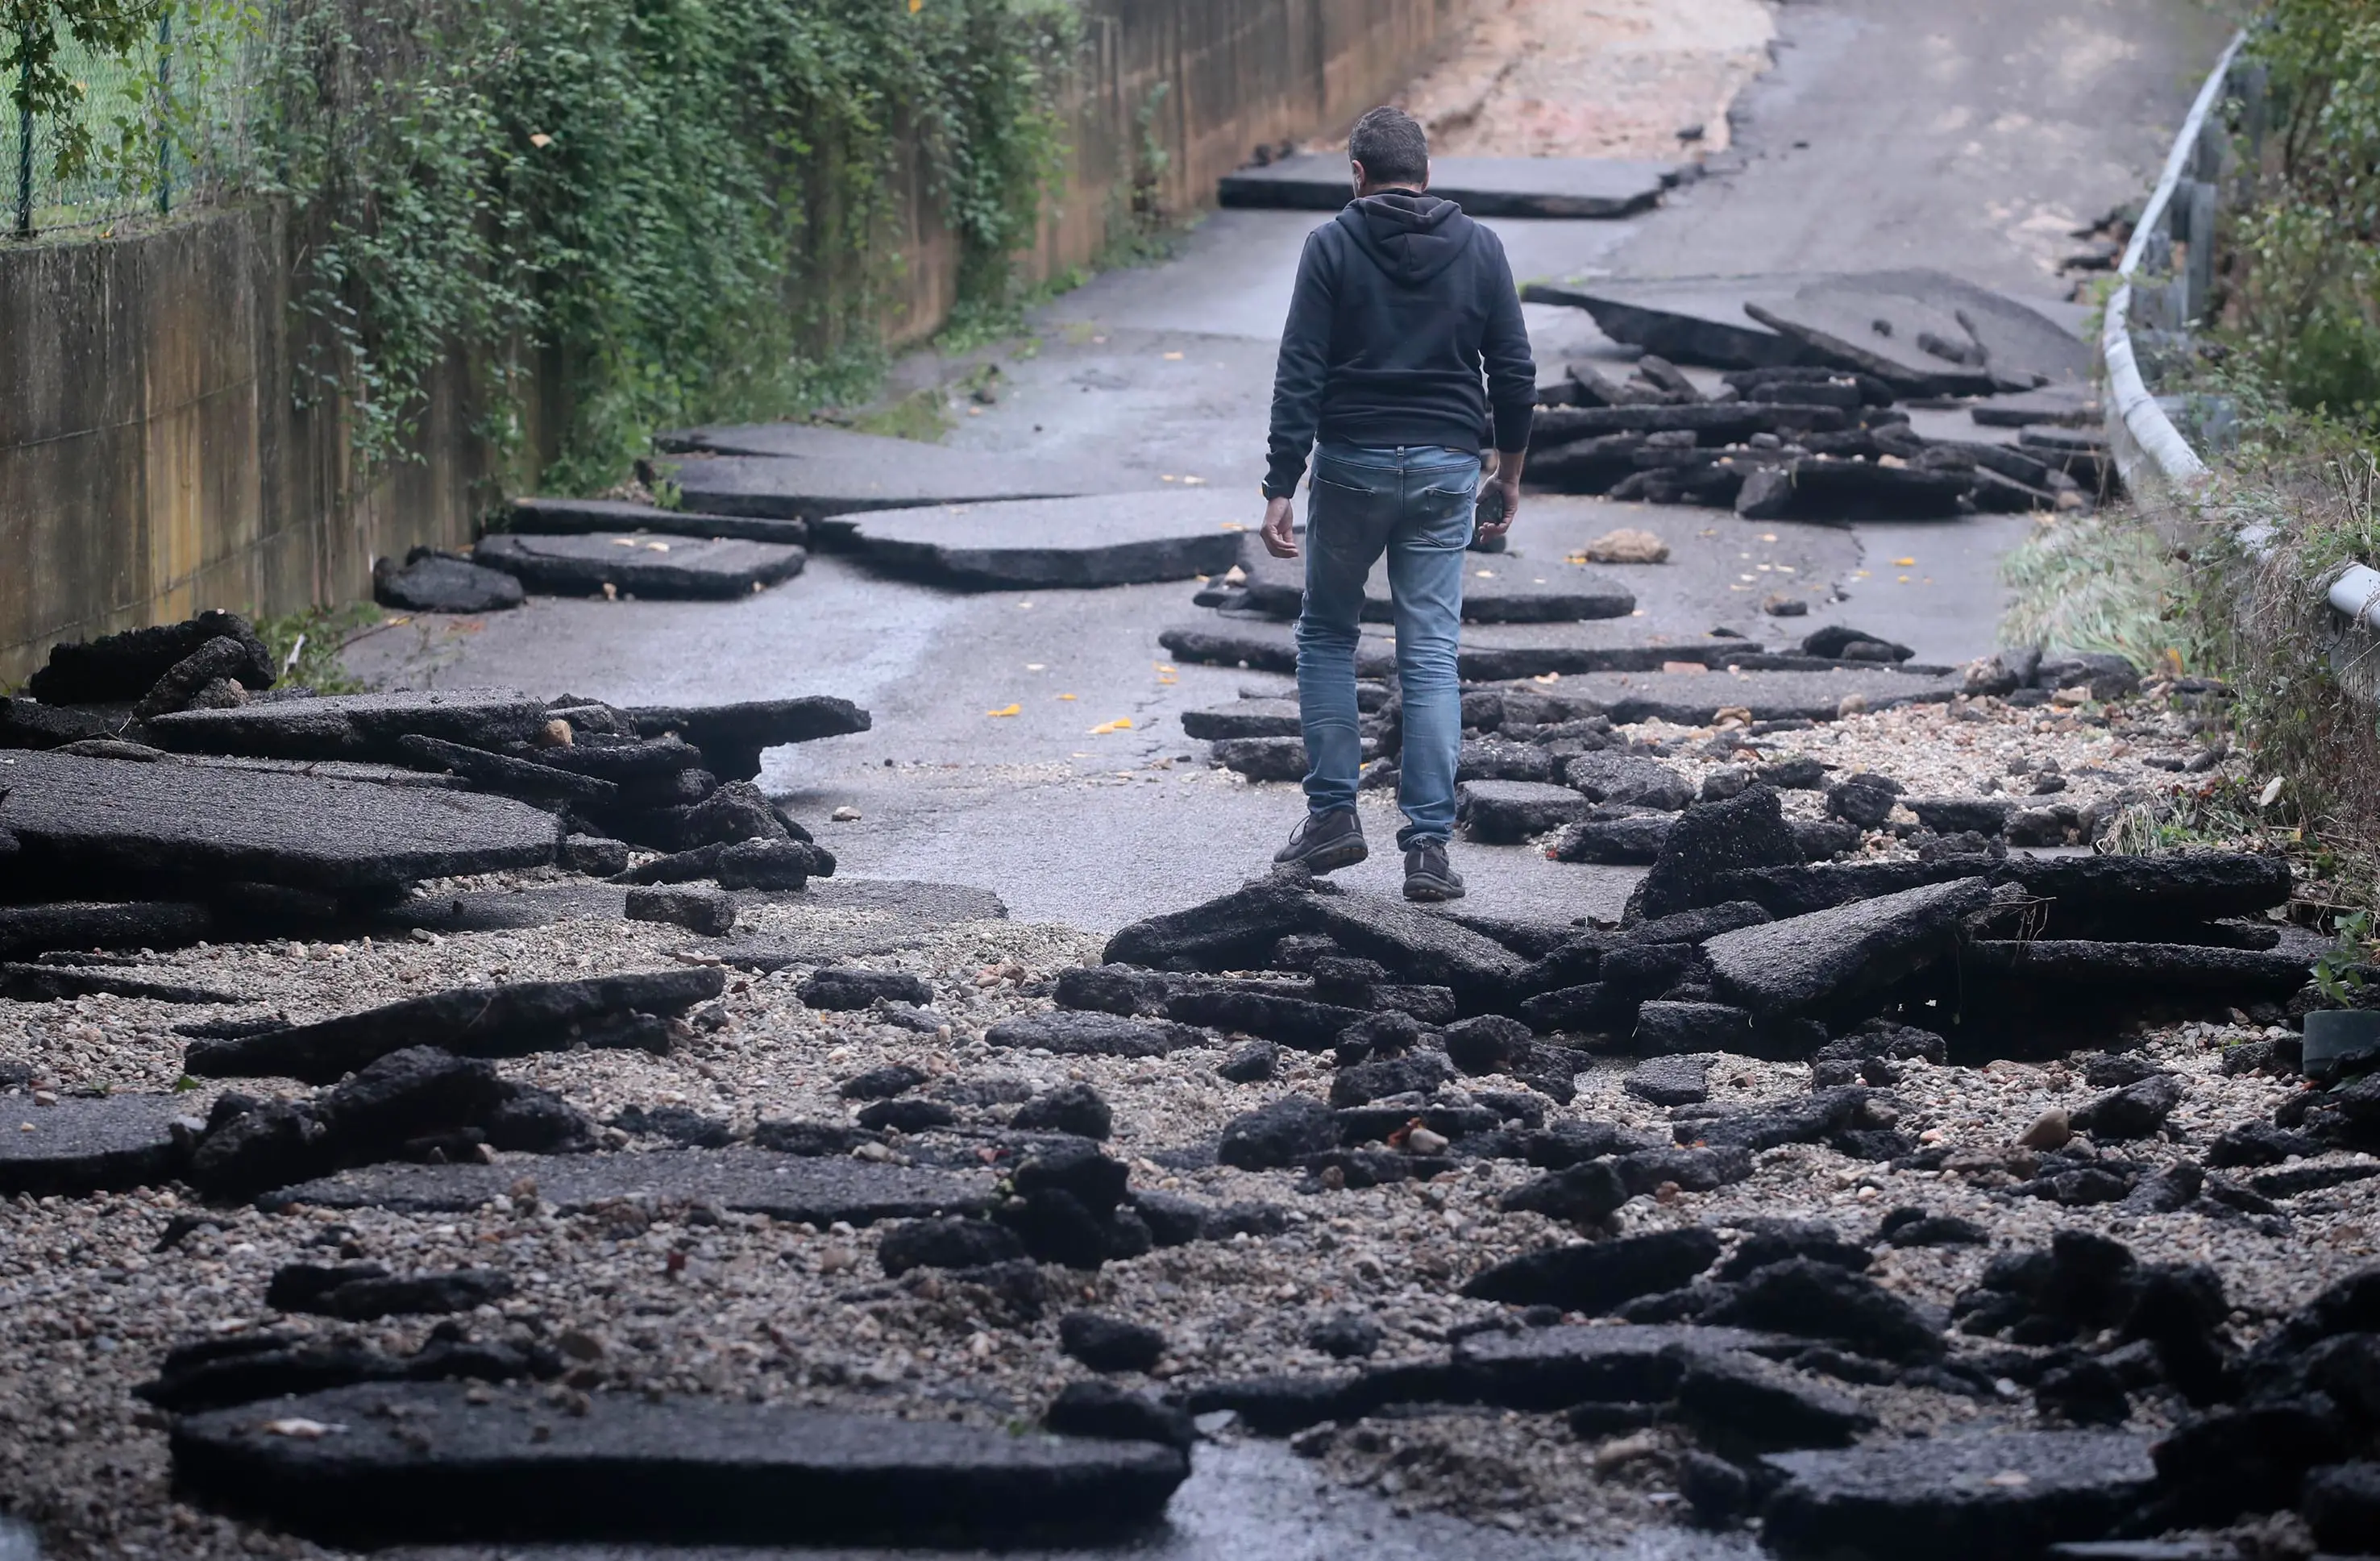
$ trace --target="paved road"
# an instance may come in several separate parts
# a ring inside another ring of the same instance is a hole
[[[733,605],[542,601],[447,639],[440,683],[506,683],[626,701],[838,692],[872,708],[877,729],[866,736],[771,754],[764,781],[813,819],[855,875],[933,877],[995,888],[1019,916],[1104,928],[1228,888],[1262,863],[1301,810],[1293,788],[1248,786],[1205,766],[1178,726],[1182,711],[1286,680],[1217,668],[1165,670],[1157,631],[1191,613],[1188,587],[960,597],[880,578],[831,555],[792,585]],[[1637,221],[1496,223],[1523,278],[1936,264],[2048,300],[2062,291],[2046,268],[2061,231],[2145,188],[2221,30],[2188,0],[2005,0],[1985,8],[1939,0],[1831,0],[1782,7],[1778,67],[1739,103],[1735,172],[1717,175]],[[1253,525],[1272,353],[1308,214],[1223,212],[1208,219],[1169,264],[1104,274],[1040,312],[1037,350],[1005,365],[1006,393],[953,433],[953,444],[1105,462],[1154,486],[1188,478],[1248,493]],[[1714,512],[1541,498],[1527,507],[1508,567],[1543,566],[1616,524],[1655,528],[1673,544],[1671,564],[1631,571],[1648,634],[1698,637],[1715,626],[1761,628],[1752,605],[1779,578],[1791,578],[1831,616],[1890,635],[1939,659],[1987,650],[2000,599],[1988,565],[2028,524],[2008,519],[1861,528],[1752,525]],[[1516,848],[1460,848],[1481,908],[1536,914],[1610,914],[1626,893],[1629,871],[1556,865]],[[1575,310],[1530,307],[1531,335],[1548,361],[1610,349]],[[358,647],[359,672],[419,680],[402,630]],[[1348,876],[1357,886],[1393,890],[1396,865],[1387,853]],[[1396,821],[1384,803],[1366,806],[1366,830],[1384,847]],[[862,820],[827,826],[824,815],[847,804]],[[1134,725],[1099,737],[1089,729],[1121,716]]]

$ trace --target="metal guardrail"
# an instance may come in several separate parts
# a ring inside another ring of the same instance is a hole
[[[2218,172],[2220,148],[2208,146],[2208,130],[2247,34],[2234,35],[2199,91],[2117,269],[2117,284],[2106,305],[2100,346],[2108,379],[2107,425],[2112,452],[2129,490],[2184,494],[2205,475],[2204,464],[2144,383],[2131,338],[2131,320],[2143,264],[2155,250],[2169,265],[2177,212],[2181,217],[2188,270],[2158,289],[2168,328],[2182,326],[2206,299],[2204,290],[2190,295],[2202,277],[2211,281],[2211,253],[2215,213],[2214,179],[2191,179],[2188,202],[2177,209],[2175,198],[2193,166],[2209,175]]]
[[[2213,242],[2224,146],[2222,127],[2212,115],[2230,88],[2261,107],[2263,79],[2234,83],[2233,72],[2247,39],[2245,31],[2234,35],[2202,87],[2117,269],[2118,283],[2106,306],[2100,346],[2108,381],[2106,425],[2111,451],[2129,491],[2155,501],[2182,503],[2206,477],[2207,466],[2147,386],[2139,366],[2131,327],[2134,303],[2153,299],[2167,329],[2179,329],[2195,319],[2208,298],[2213,274]],[[2380,571],[2360,563],[2349,565],[2325,587],[2327,601],[2353,625],[2380,631]],[[2146,264],[2153,274],[2167,270],[2177,240],[2184,245],[2184,271],[2151,289],[2141,272]],[[2269,529],[2252,526],[2240,534],[2241,542],[2260,557],[2268,552]]]

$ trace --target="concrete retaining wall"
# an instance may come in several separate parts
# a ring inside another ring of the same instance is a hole
[[[459,365],[441,378],[415,462],[395,465],[358,491],[342,411],[298,405],[296,369],[310,345],[305,320],[293,309],[294,241],[281,210],[262,204],[201,210],[161,230],[116,239],[0,246],[0,688],[22,682],[55,644],[225,606],[270,614],[367,594],[371,559],[420,543],[463,543],[501,485],[492,454],[471,436],[469,379]],[[1475,0],[1086,0],[1087,52],[1062,95],[1073,140],[1070,166],[1026,271],[1038,281],[1089,261],[1111,242],[1147,171],[1145,134],[1166,153],[1153,189],[1163,210],[1180,215],[1211,203],[1216,180],[1261,145],[1337,132],[1428,64],[1469,15]],[[895,345],[932,333],[956,297],[958,249],[913,172],[900,223],[905,286],[881,329]]]

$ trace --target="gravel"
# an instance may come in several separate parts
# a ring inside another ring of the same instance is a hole
[[[1112,1108],[1111,1153],[1130,1164],[1135,1189],[1287,1207],[1283,1232],[1164,1249],[1087,1274],[1046,1268],[1042,1316],[1021,1321],[991,1292],[932,1269],[885,1278],[871,1231],[800,1227],[662,1200],[556,1216],[528,1188],[467,1216],[203,1208],[176,1190],[11,1203],[0,1223],[0,1484],[59,1556],[317,1555],[316,1547],[182,1507],[170,1494],[162,1416],[130,1394],[175,1343],[268,1326],[354,1337],[400,1354],[422,1346],[438,1319],[395,1318],[354,1327],[263,1308],[270,1274],[289,1261],[374,1261],[400,1272],[476,1265],[509,1274],[514,1294],[459,1320],[478,1337],[556,1346],[571,1370],[547,1392],[681,1391],[946,1417],[988,1426],[1032,1417],[1083,1370],[1061,1351],[1057,1318],[1081,1309],[1146,1323],[1167,1340],[1155,1367],[1111,1379],[1130,1390],[1346,1368],[1312,1342],[1318,1325],[1352,1313],[1382,1330],[1368,1367],[1442,1359],[1451,1329],[1519,1322],[1516,1311],[1453,1293],[1478,1268],[1576,1234],[1543,1215],[1500,1212],[1499,1198],[1538,1172],[1519,1161],[1465,1162],[1431,1180],[1297,1195],[1294,1173],[1245,1172],[1168,1153],[1214,1140],[1230,1118],[1286,1095],[1329,1094],[1329,1059],[1283,1051],[1274,1078],[1233,1084],[1215,1071],[1243,1036],[1156,1059],[1068,1058],[986,1047],[982,1032],[1002,1018],[1048,1011],[1057,973],[1098,959],[1101,939],[1068,927],[980,921],[927,933],[903,951],[844,962],[923,978],[946,1025],[925,1034],[870,1011],[813,1011],[795,996],[809,967],[731,978],[720,1002],[688,1016],[673,1056],[597,1049],[502,1061],[504,1076],[556,1090],[601,1121],[627,1107],[680,1107],[748,1131],[759,1119],[853,1119],[838,1084],[875,1068],[915,1067],[968,1126],[1005,1121],[1020,1095],[1087,1083]],[[1912,1205],[1985,1225],[1990,1246],[1877,1247],[1872,1277],[1910,1300],[1944,1306],[1998,1252],[2077,1227],[2124,1240],[2144,1262],[2211,1262],[2227,1282],[2235,1337],[2246,1343],[2317,1288],[2371,1261],[2380,1240],[2380,1178],[2289,1199],[2281,1234],[2254,1219],[2137,1216],[2008,1196],[2010,1146],[2046,1109],[2093,1099],[2078,1062],[1950,1067],[1907,1061],[1893,1089],[1902,1132],[1958,1151],[1944,1171],[1898,1171],[1813,1145],[1763,1152],[1750,1179],[1710,1193],[1639,1195],[1616,1216],[1627,1233],[1767,1218],[1823,1219],[1865,1241],[1886,1211]],[[1664,1428],[1582,1442],[1557,1417],[1444,1408],[1305,1434],[1293,1445],[1332,1481],[1378,1492],[1402,1511],[1450,1511],[1519,1531],[1599,1536],[1674,1518],[1679,1439]],[[447,986],[646,969],[707,957],[679,928],[586,918],[530,929],[334,944],[205,945],[142,961],[143,968],[249,998],[206,1017],[311,1019]],[[1758,763],[1800,754],[1900,778],[1913,794],[1971,794],[2018,760],[2055,759],[2077,805],[2155,779],[2136,758],[2190,745],[2178,714],[2123,720],[2114,731],[1976,700],[1963,708],[1886,712],[1760,740]],[[0,1115],[43,1110],[32,1094],[175,1089],[187,1008],[95,996],[48,1004],[0,1003],[0,1063],[30,1067],[34,1085],[0,1095]],[[2119,1039],[2187,1086],[2169,1124],[2182,1141],[2143,1140],[2121,1152],[2157,1166],[2197,1153],[2224,1127],[2269,1117],[2289,1084],[2219,1071],[2225,1047],[2274,1033],[2239,1023],[2171,1026]],[[1884,1436],[1975,1423],[2031,1424],[2030,1394],[1988,1400],[1829,1382],[1879,1417]],[[1578,1076],[1576,1101],[1548,1117],[1614,1120],[1668,1136],[1670,1113],[1624,1091],[1631,1061],[1615,1059]],[[1786,1101],[1808,1091],[1808,1067],[1719,1056],[1708,1075],[1713,1106]],[[870,913],[807,909],[790,897],[746,903],[745,926],[791,939]],[[555,875],[529,873],[434,886],[441,891],[533,886]],[[2160,1426],[2178,1402],[2151,1394],[2136,1399],[2135,1427]],[[666,1141],[606,1131],[615,1151],[655,1151]],[[1694,779],[1740,756],[1670,759]],[[294,1081],[241,1081],[248,1094],[300,1094]],[[1814,815],[1817,793],[1789,793],[1788,814]],[[218,1090],[190,1089],[194,1115]]]

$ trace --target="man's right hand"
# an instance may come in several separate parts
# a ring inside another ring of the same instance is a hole
[[[1284,497],[1269,499],[1261,531],[1262,539],[1269,552],[1277,559],[1293,559],[1300,556],[1300,550],[1293,532],[1293,513],[1291,500]]]

